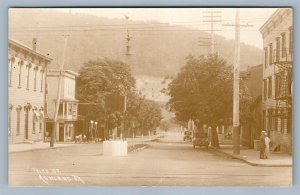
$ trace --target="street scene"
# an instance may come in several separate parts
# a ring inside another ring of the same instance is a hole
[[[292,109],[293,82],[292,78],[293,56],[293,10],[289,8],[9,8],[8,65],[8,182],[9,186],[204,186],[258,186],[291,187],[293,182]]]

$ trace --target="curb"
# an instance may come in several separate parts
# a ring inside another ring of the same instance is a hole
[[[49,149],[50,150],[62,148],[67,147],[72,147],[70,146],[57,146],[59,147],[55,146],[57,147],[52,147],[40,148],[36,148],[25,150],[12,151],[8,151],[8,154],[14,153],[29,152],[36,151],[45,150]]]
[[[131,153],[137,152],[147,148],[151,145],[145,144],[134,144],[136,145],[132,145],[128,147],[128,152]],[[138,147],[132,150],[129,149],[132,147],[136,147],[138,145],[143,145],[140,147]]]
[[[286,164],[266,164],[254,163],[247,160],[241,157],[238,157],[233,154],[230,154],[219,149],[214,149],[215,152],[221,153],[232,159],[240,160],[241,161],[247,164],[252,166],[263,167],[292,167],[292,165]]]

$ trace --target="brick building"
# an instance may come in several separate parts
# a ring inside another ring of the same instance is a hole
[[[75,80],[78,74],[72,71],[68,70],[64,70],[62,73],[62,80],[60,102],[58,113],[58,121],[59,123],[56,134],[56,141],[64,142],[74,140],[75,134],[75,123],[77,119],[78,100],[75,99],[75,84],[76,86]],[[48,116],[46,122],[46,136],[50,137],[52,129],[54,124],[53,120],[55,115],[55,111],[57,95],[58,86],[60,71],[53,69],[48,69],[47,74],[48,91],[47,98],[47,114]]]
[[[8,96],[9,100],[8,115],[8,137],[9,143],[22,143],[28,141],[36,141],[43,140],[44,136],[44,114],[46,89],[46,78],[47,66],[51,61],[51,59],[41,54],[36,51],[36,41],[34,38],[33,44],[33,48],[30,48],[13,40],[9,40],[8,47]]]
[[[263,81],[262,97],[263,104],[262,119],[263,129],[268,132],[270,137],[273,142],[272,149],[291,153],[292,147],[292,88],[291,90],[292,82],[293,46],[293,37],[292,8],[280,8],[274,13],[260,29],[263,38],[264,54]]]

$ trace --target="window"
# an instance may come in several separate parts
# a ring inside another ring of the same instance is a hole
[[[27,85],[26,89],[28,90],[29,89],[29,85],[30,73],[30,69],[32,65],[31,64],[30,62],[26,67],[27,67],[27,72],[28,70],[27,75]]]
[[[40,79],[41,77],[40,84],[40,92],[43,92],[43,85],[44,75],[44,71],[45,70],[41,69],[40,74]]]
[[[282,46],[281,44],[282,48],[281,51],[282,49],[282,57],[286,57],[286,34],[284,33],[281,34]]]
[[[277,37],[276,40],[276,62],[280,61],[280,37]]]
[[[266,101],[267,97],[267,79],[264,79],[263,81],[264,87],[263,85],[264,91],[264,98]]]
[[[281,76],[277,74],[275,78],[275,98],[277,98],[281,96]]]
[[[273,123],[273,119],[272,121],[273,117],[272,114],[272,110],[268,110],[268,129],[267,127],[268,132],[271,131],[273,126],[272,127]]]
[[[16,126],[17,124],[16,129],[16,135],[20,135],[20,111],[22,110],[17,108],[17,121]]]
[[[271,75],[268,79],[268,98],[272,98],[272,78]]]
[[[284,134],[285,123],[285,119],[283,118],[281,118],[281,134]]]
[[[37,86],[36,88],[37,84],[37,76],[38,66],[35,66],[34,71],[35,71],[34,80],[34,91],[36,91],[36,90]]]
[[[272,49],[273,51],[272,44],[271,42],[269,45],[269,65],[271,65],[273,60],[272,58],[273,56]]]
[[[289,54],[292,54],[293,40],[293,27],[291,27],[293,26],[289,27]]]
[[[22,67],[24,63],[23,59],[22,61],[21,59],[18,63],[19,67],[19,76],[18,74],[19,78],[18,80],[19,80],[18,86],[20,89],[21,85],[22,71]]]
[[[9,135],[11,135],[11,118],[13,106],[10,104],[9,107],[8,121],[8,127]]]
[[[267,68],[268,62],[268,49],[266,46],[264,49],[264,53],[265,57],[264,55],[265,59],[265,68]]]
[[[36,128],[36,116],[37,115],[33,114],[32,122],[33,126],[32,129],[32,134],[35,134]]]
[[[43,132],[42,131],[42,122],[40,122],[39,125],[39,133]]]
[[[12,78],[13,66],[15,59],[16,58],[12,57],[9,59],[9,86],[12,86]]]
[[[62,103],[60,103],[58,113],[58,115],[63,116],[63,108],[64,104]]]
[[[278,109],[276,109],[275,111],[274,124],[275,122],[274,127],[274,131],[278,131],[279,130],[278,121],[279,117],[278,119]]]

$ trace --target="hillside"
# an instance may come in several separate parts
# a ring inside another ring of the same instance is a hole
[[[197,30],[193,30],[182,26],[172,26],[165,24],[154,22],[128,21],[127,24],[125,19],[110,19],[87,15],[64,13],[38,9],[29,11],[24,9],[22,10],[10,10],[9,15],[9,37],[31,47],[33,37],[37,38],[38,42],[37,50],[53,59],[52,68],[57,67],[61,63],[63,50],[64,40],[63,35],[69,35],[66,57],[66,68],[78,71],[82,65],[90,59],[101,58],[107,57],[122,60],[130,64],[135,75],[144,75],[159,76],[172,75],[176,74],[185,61],[185,57],[189,55],[199,55],[207,53],[208,48],[198,46],[198,37],[209,37],[208,33]],[[241,69],[245,69],[249,66],[253,66],[261,63],[262,51],[249,45],[241,44]],[[219,45],[215,47],[219,54],[232,63],[234,51],[234,41],[226,39],[220,36],[216,36],[216,41]],[[126,25],[129,27],[131,38],[132,55],[129,57],[125,57],[126,35]]]

